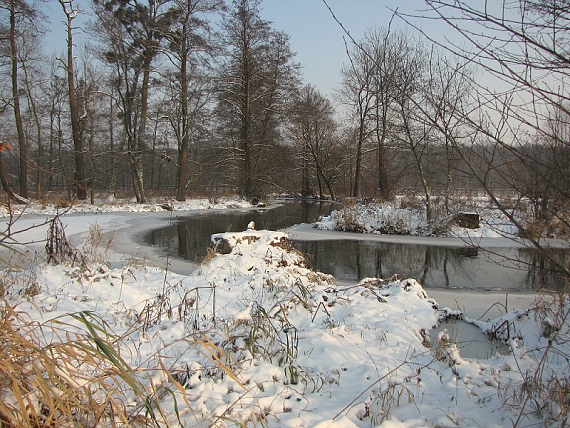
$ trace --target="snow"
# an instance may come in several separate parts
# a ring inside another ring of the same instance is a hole
[[[10,227],[19,241],[33,243],[17,246],[25,257],[35,259],[24,268],[5,270],[2,283],[11,285],[5,301],[28,315],[46,345],[66,336],[48,333],[62,330],[89,336],[78,313],[105,329],[119,353],[142,383],[171,390],[159,402],[166,418],[161,426],[218,426],[321,427],[486,427],[509,426],[518,421],[521,426],[560,424],[565,402],[553,393],[568,387],[569,324],[564,312],[568,302],[540,296],[444,292],[435,290],[429,295],[415,279],[388,281],[367,277],[356,283],[340,283],[329,275],[308,269],[304,259],[290,244],[291,232],[256,230],[253,224],[246,231],[216,234],[211,239],[219,251],[201,266],[175,264],[154,254],[142,255],[140,246],[134,244],[133,231],[153,227],[181,210],[241,206],[235,199],[213,205],[203,200],[175,206],[174,214],[149,205],[147,209],[131,203],[122,204],[122,209],[100,204],[94,213],[86,204],[61,217],[68,238],[81,250],[93,224],[117,242],[113,252],[91,251],[92,259],[84,265],[49,265],[42,261],[42,248],[47,226],[44,222],[57,209],[32,210]],[[511,353],[469,359],[454,341],[452,325],[440,324],[443,317],[464,318],[462,322],[502,339]],[[132,394],[132,409],[141,400]],[[525,395],[533,384],[533,397]],[[448,331],[435,332],[436,325]],[[3,400],[14,399],[4,393]]]
[[[229,197],[220,197],[218,198],[205,198],[182,201],[152,198],[148,203],[140,204],[133,200],[115,200],[114,198],[100,199],[96,199],[93,204],[86,201],[75,201],[71,204],[68,200],[58,204],[54,203],[43,204],[33,201],[28,205],[12,205],[11,207],[13,216],[18,216],[24,212],[28,215],[35,214],[50,216],[61,214],[89,214],[98,213],[127,212],[133,213],[150,212],[162,212],[166,210],[161,205],[167,205],[175,211],[182,211],[215,209],[246,208],[251,206],[251,204],[242,199]],[[0,207],[0,217],[8,217],[11,213],[6,205]]]
[[[356,227],[359,231],[367,233],[424,236],[445,236],[467,238],[474,240],[482,238],[496,238],[500,237],[515,238],[519,230],[500,212],[487,206],[486,201],[480,201],[478,212],[482,219],[482,226],[476,229],[468,229],[457,226],[453,220],[454,215],[439,215],[438,225],[444,224],[443,230],[437,230],[426,221],[425,209],[402,207],[402,199],[397,199],[393,202],[361,204],[357,204],[333,211],[330,216],[323,217],[315,224],[316,228],[323,230],[345,230],[352,231]],[[471,211],[460,211],[464,214]],[[460,208],[453,208],[458,212]]]

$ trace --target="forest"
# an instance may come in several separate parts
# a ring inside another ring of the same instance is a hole
[[[570,187],[568,83],[568,0],[526,0],[516,5],[479,9],[462,2],[426,1],[426,8],[415,17],[394,12],[394,19],[405,25],[368,29],[362,39],[354,40],[347,31],[347,56],[341,71],[342,82],[333,95],[322,94],[313,85],[304,83],[287,35],[262,18],[262,0],[93,0],[89,5],[91,19],[80,28],[74,22],[84,11],[76,0],[57,2],[68,39],[60,55],[45,56],[46,21],[41,4],[26,0],[1,0],[0,4],[1,52],[0,75],[0,174],[3,188],[14,203],[61,194],[80,201],[96,197],[132,197],[141,203],[157,193],[184,201],[188,195],[226,193],[252,197],[280,194],[317,198],[366,197],[388,200],[397,194],[416,194],[423,199],[429,217],[434,199],[485,191],[493,198],[506,195],[532,202],[537,216],[562,221]],[[436,39],[417,26],[418,19],[450,27],[447,40]],[[342,25],[342,17],[323,9]],[[453,31],[465,41],[454,44]],[[78,32],[88,35],[78,41]]]

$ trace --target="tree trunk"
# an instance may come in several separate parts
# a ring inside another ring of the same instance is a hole
[[[388,108],[386,99],[384,99],[381,107],[376,103],[376,112],[377,124],[376,128],[378,144],[377,160],[378,166],[378,191],[381,198],[387,201],[392,196],[390,186],[387,170],[388,168],[385,156],[385,143],[387,132],[387,120]]]
[[[308,148],[306,143],[303,143],[302,155],[303,159],[302,172],[302,191],[301,193],[302,197],[308,197],[311,193],[310,187],[308,159]]]
[[[28,198],[28,188],[27,184],[28,166],[28,147],[22,121],[18,83],[18,58],[16,38],[16,1],[10,1],[10,32],[9,36],[10,40],[11,70],[11,79],[13,104],[16,126],[19,148],[19,171],[20,193],[23,198]]]
[[[324,174],[321,173],[322,178],[328,189],[330,194],[331,200],[336,200],[336,195],[334,191],[333,186],[330,180],[325,177]]]
[[[361,173],[362,155],[364,135],[364,131],[365,124],[363,119],[361,119],[359,127],[359,133],[357,146],[356,157],[356,161],[354,179],[353,197],[357,197],[360,196],[361,186]]]
[[[126,142],[126,137],[123,131],[121,138],[118,149],[114,151],[112,148],[112,174],[109,189],[110,196],[114,199],[116,197],[118,185],[118,178],[120,166],[120,157],[124,150]]]
[[[64,12],[67,17],[67,62],[66,66],[68,85],[70,111],[72,131],[72,135],[74,147],[75,170],[74,177],[75,192],[78,200],[85,200],[87,196],[85,167],[83,155],[83,146],[82,137],[80,129],[80,120],[75,90],[73,52],[73,27],[72,22],[76,15],[74,11],[66,9],[66,4],[63,0],[59,0]]]
[[[241,140],[243,155],[243,192],[246,197],[252,196],[251,160],[250,133],[249,125],[250,117],[250,80],[247,70],[244,74],[243,103],[243,108],[241,128]]]
[[[445,204],[446,214],[450,214],[450,208],[449,204],[451,196],[451,192],[453,181],[451,165],[452,160],[451,155],[451,148],[448,140],[446,137],[446,149],[447,167],[446,165],[447,171],[447,179],[445,197]]]
[[[186,37],[182,37],[181,44],[180,82],[181,86],[180,100],[182,119],[182,132],[179,150],[178,171],[177,195],[176,197],[177,201],[186,201],[186,187],[187,167],[189,148],[189,129],[188,96],[187,53],[186,45],[187,39]],[[186,27],[184,26],[183,34],[186,34]]]
[[[43,150],[41,132],[42,131],[40,115],[39,116],[38,108],[32,93],[32,89],[30,81],[30,77],[26,63],[22,63],[22,69],[24,73],[24,77],[25,87],[29,104],[29,108],[31,111],[36,129],[37,151],[37,162],[36,185],[36,199],[40,199],[41,195],[42,174],[43,168],[42,169],[43,158]]]
[[[54,110],[52,104],[52,109],[50,112],[50,128],[49,147],[49,151],[48,162],[49,168],[47,180],[47,190],[50,191],[52,190],[53,180],[53,176],[55,163],[54,158],[54,151],[55,129],[55,115]]]
[[[120,151],[124,148],[124,138],[121,138],[120,148],[118,152],[115,149],[115,142],[114,121],[115,117],[114,108],[114,89],[111,85],[111,96],[109,102],[109,139],[111,158],[111,179],[109,185],[109,196],[114,199],[116,196],[117,186],[118,164],[118,160]]]
[[[146,199],[144,185],[144,173],[143,156],[145,149],[146,127],[148,112],[148,97],[150,77],[150,67],[152,59],[152,53],[147,51],[145,53],[143,75],[143,80],[141,90],[141,106],[139,127],[137,133],[137,155],[135,156],[136,168],[136,178],[138,190],[140,198],[140,203],[146,203]]]
[[[425,198],[426,216],[426,220],[429,224],[432,219],[432,205],[430,188],[426,176],[422,161],[423,155],[418,149],[418,143],[414,141],[414,140],[406,112],[404,111],[404,107],[402,104],[402,116],[407,140],[408,138],[408,143],[414,156],[416,163]]]
[[[42,183],[43,161],[44,153],[41,136],[41,131],[40,122],[35,111],[34,115],[36,119],[38,148],[37,151],[37,174],[36,193],[36,197],[38,200],[41,196]]]

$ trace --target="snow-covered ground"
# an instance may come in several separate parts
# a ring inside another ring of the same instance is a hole
[[[544,295],[541,303],[535,303],[536,296],[435,292],[430,295],[412,278],[390,282],[364,278],[357,284],[338,283],[330,276],[307,269],[303,257],[292,249],[286,232],[252,230],[215,235],[219,252],[198,268],[180,261],[173,261],[135,243],[134,234],[166,221],[180,209],[198,209],[209,205],[206,201],[167,212],[153,205],[143,213],[137,204],[124,204],[124,212],[105,212],[66,214],[62,219],[68,239],[90,259],[83,264],[47,265],[42,250],[47,230],[42,212],[24,216],[11,226],[15,239],[30,244],[17,246],[24,258],[36,260],[22,267],[5,270],[3,280],[7,303],[26,313],[34,329],[41,328],[44,344],[62,339],[50,333],[56,325],[90,338],[89,329],[70,314],[84,313],[97,323],[140,382],[158,397],[163,426],[231,426],[240,425],[280,427],[419,427],[473,426],[477,427],[561,425],[567,415],[569,332],[565,301],[552,302]],[[466,358],[453,338],[466,323],[458,321],[440,325],[437,334],[433,329],[442,318],[465,318],[458,309],[465,309],[468,323],[504,339],[509,353]],[[95,247],[83,244],[99,232],[113,238],[114,250],[105,254],[105,238]],[[133,393],[125,404],[130,412],[145,414],[144,397]],[[3,388],[1,399],[6,403],[16,399]],[[240,202],[228,200],[215,208],[239,206]],[[497,301],[491,312],[483,312]]]
[[[29,205],[24,205],[20,204],[11,206],[13,216],[17,216],[25,212],[27,216],[35,214],[47,216],[52,216],[63,213],[68,214],[85,214],[123,212],[136,213],[147,212],[162,212],[168,209],[175,211],[204,210],[236,208],[240,208],[251,207],[250,203],[242,199],[227,197],[218,197],[216,198],[207,198],[191,199],[183,202],[162,198],[151,198],[148,203],[138,204],[134,200],[97,199],[94,204],[84,201],[75,201],[73,204],[68,201],[64,201],[60,204],[48,203],[50,204],[41,204],[36,201],[32,201]],[[6,205],[0,206],[0,218],[10,216],[10,211]]]

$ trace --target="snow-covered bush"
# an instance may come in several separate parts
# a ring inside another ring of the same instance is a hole
[[[394,202],[372,203],[364,205],[356,204],[333,211],[330,216],[321,217],[315,225],[317,229],[365,233],[410,235],[426,235],[445,234],[448,228],[448,220],[428,224],[424,210],[409,206],[401,207],[399,201]]]

